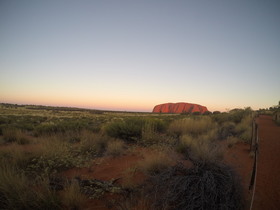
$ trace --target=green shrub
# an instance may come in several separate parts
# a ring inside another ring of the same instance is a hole
[[[116,120],[106,125],[105,130],[106,134],[112,137],[121,139],[125,140],[129,142],[134,142],[140,139],[141,139],[143,134],[147,137],[156,133],[164,132],[166,129],[167,123],[160,119],[152,118],[148,118],[130,117],[128,118]]]
[[[100,125],[98,125],[102,122],[95,122],[92,120],[88,118],[55,118],[49,121],[46,121],[35,127],[35,135],[37,136],[55,134],[59,133],[74,132],[79,132],[86,129],[87,130],[91,130],[97,132],[100,130]]]
[[[172,165],[173,161],[170,156],[170,152],[166,151],[155,151],[152,153],[148,153],[144,154],[144,159],[140,161],[138,165],[140,169],[141,170],[145,173],[153,175],[154,174],[156,174]]]
[[[125,146],[123,141],[119,140],[112,140],[114,141],[110,141],[107,146],[106,154],[110,155],[115,157],[116,156],[122,155],[124,152],[125,147],[123,146]]]
[[[189,135],[184,135],[180,138],[179,143],[177,146],[177,151],[183,154],[193,162],[196,163],[214,163],[220,161],[223,157],[223,152],[221,148],[211,137],[211,132],[210,134],[206,134],[195,138]]]
[[[6,162],[2,162],[0,168],[0,209],[40,209],[44,210],[51,209],[61,209],[60,201],[56,193],[49,189],[48,183],[44,180],[36,178],[37,182],[30,181],[27,177],[15,168],[11,166]],[[35,178],[33,176],[33,181]]]
[[[237,136],[241,138],[244,142],[249,143],[251,139],[252,135],[252,119],[251,115],[246,115],[241,121],[241,122],[237,124],[235,130],[237,134]]]
[[[27,144],[29,144],[31,140],[29,138],[23,131],[17,128],[11,127],[5,127],[7,128],[3,128],[3,130],[2,130],[4,142],[8,143],[15,142],[22,145]]]
[[[1,150],[0,153],[0,160],[10,164],[10,166],[21,169],[25,169],[28,165],[31,159],[37,155],[24,151],[22,147],[23,146],[21,146],[17,144],[12,144],[4,150]]]
[[[188,156],[189,151],[191,148],[191,146],[196,139],[195,140],[192,136],[188,135],[182,135],[177,145],[176,146],[176,151],[185,155]]]
[[[232,136],[236,135],[236,131],[235,130],[236,124],[233,122],[229,121],[227,122],[223,122],[219,127],[218,134],[218,138],[222,140],[223,140],[231,136]]]
[[[111,138],[105,135],[96,134],[90,131],[86,130],[84,130],[81,134],[80,139],[81,137],[81,139],[78,149],[80,154],[83,155],[92,157],[95,156],[100,155],[105,152],[108,143],[111,139]]]
[[[172,135],[180,136],[184,134],[195,135],[197,136],[198,135],[205,133],[210,130],[217,126],[216,125],[215,122],[213,122],[211,118],[207,116],[203,116],[205,117],[193,118],[186,118],[173,121],[170,125],[168,129],[169,133]]]
[[[140,118],[126,118],[128,119],[120,120],[119,120],[112,122],[106,126],[105,130],[108,135],[115,138],[119,138],[130,142],[136,141],[136,140],[141,138],[143,123],[144,125],[144,120]]]

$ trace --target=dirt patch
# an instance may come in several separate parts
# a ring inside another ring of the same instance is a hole
[[[253,205],[253,209],[256,210],[268,209],[273,210],[280,209],[280,183],[279,179],[280,169],[280,126],[276,125],[271,116],[262,115],[258,118],[257,122],[259,126],[259,150],[257,170],[256,185],[255,197]]]
[[[252,173],[253,163],[254,159],[252,155],[250,155],[250,145],[248,144],[242,143],[238,143],[233,146],[233,147],[226,149],[226,151],[224,155],[225,163],[231,166],[241,178],[241,182],[243,189],[245,200],[245,209],[248,209],[250,205],[252,193],[249,191],[249,187]]]

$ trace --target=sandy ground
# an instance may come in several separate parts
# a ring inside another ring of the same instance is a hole
[[[231,166],[234,170],[240,177],[244,195],[245,201],[245,209],[249,209],[250,207],[251,200],[252,196],[252,191],[249,190],[249,187],[251,179],[254,159],[252,155],[250,155],[250,144],[240,143],[235,144],[233,147],[226,150],[224,155],[225,163]]]
[[[255,195],[253,205],[253,210],[273,210],[280,209],[280,126],[277,126],[272,120],[272,116],[265,116],[263,115],[258,118],[257,122],[259,126],[259,150],[257,170],[256,185]]]
[[[105,157],[95,160],[95,161],[91,168],[77,169],[71,169],[63,173],[63,177],[64,176],[71,178],[78,176],[84,179],[94,179],[107,180],[107,181],[118,178],[122,178],[117,182],[123,186],[123,181],[130,177],[132,183],[137,185],[142,183],[147,177],[142,173],[136,170],[139,161],[143,160],[143,153],[152,152],[147,148],[138,148],[140,149],[136,152],[117,157]],[[249,209],[252,195],[252,192],[248,190],[250,182],[254,158],[250,154],[250,145],[242,143],[238,143],[230,148],[226,148],[224,156],[225,163],[230,165],[236,172],[240,176],[245,198],[245,205],[246,209]],[[112,195],[106,195],[99,199],[89,200],[87,207],[87,209],[95,209],[100,210],[117,209],[113,206],[108,207],[108,200],[112,199]],[[186,166],[190,167],[190,164],[184,163]],[[140,207],[135,209],[141,209]]]

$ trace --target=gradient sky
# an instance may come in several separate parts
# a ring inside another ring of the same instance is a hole
[[[276,0],[204,0],[137,0],[75,0],[0,0],[0,102],[67,106],[130,111],[152,111],[154,105],[167,102],[189,102],[207,106],[210,111],[249,107],[254,109],[265,108],[278,104],[280,97],[280,1]]]

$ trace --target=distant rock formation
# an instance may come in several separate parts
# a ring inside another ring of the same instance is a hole
[[[183,102],[179,103],[168,103],[156,105],[153,110],[153,113],[193,113],[198,112],[202,114],[208,111],[208,109],[204,106],[203,106],[196,104],[186,103]]]

